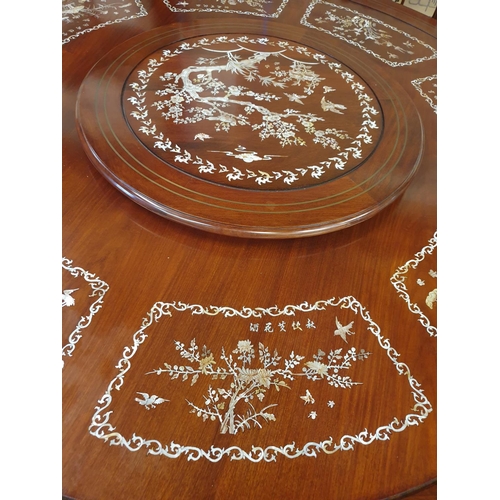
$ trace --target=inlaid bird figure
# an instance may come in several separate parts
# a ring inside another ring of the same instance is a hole
[[[194,140],[198,139],[202,141],[204,141],[206,139],[210,139],[211,137],[210,135],[203,133],[199,133],[194,136]]]
[[[325,111],[329,111],[340,114],[343,114],[342,110],[348,109],[343,105],[334,103],[326,100],[324,96],[323,96],[321,100],[321,106],[324,112]]]
[[[350,329],[352,328],[353,322],[352,320],[348,325],[344,326],[338,321],[337,316],[335,319],[337,328],[334,332],[335,337],[336,336],[340,336],[347,344],[347,340],[346,336],[348,335],[352,335],[356,332],[351,332]]]
[[[154,408],[157,407],[155,406],[164,402],[168,402],[169,400],[164,399],[154,395],[149,396],[149,394],[147,393],[137,392],[137,394],[140,394],[143,398],[144,399],[136,398],[135,397],[135,401],[140,402],[138,403],[146,407],[146,409]]]
[[[298,103],[303,105],[304,104],[302,100],[303,98],[304,100],[307,96],[298,95],[294,93],[293,94],[289,94],[285,93],[285,94],[289,99],[290,101]]]
[[[67,306],[71,306],[75,304],[75,299],[70,295],[79,289],[73,289],[71,290],[64,290],[62,294],[62,307]]]
[[[306,390],[306,394],[304,396],[300,396],[301,399],[304,400],[304,404],[314,404],[315,402],[315,401],[311,394],[309,390]]]

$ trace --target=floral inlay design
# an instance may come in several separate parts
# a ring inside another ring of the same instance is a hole
[[[63,26],[62,37],[62,45],[85,33],[93,31],[108,25],[148,15],[140,0],[120,0],[116,1],[110,0],[62,0],[62,22]]]
[[[192,339],[188,348],[182,343],[176,340],[175,345],[181,357],[186,359],[190,364],[173,366],[165,362],[164,366],[149,372],[159,375],[165,373],[173,379],[191,380],[191,385],[195,384],[200,376],[205,376],[213,380],[224,380],[228,378],[232,380],[229,389],[209,387],[202,406],[188,401],[192,413],[204,420],[218,421],[220,425],[220,432],[234,434],[254,426],[262,427],[261,420],[268,422],[277,420],[275,414],[269,410],[277,404],[271,404],[257,410],[251,400],[263,401],[272,387],[277,391],[283,388],[291,389],[289,384],[298,377],[303,376],[312,381],[322,380],[335,387],[350,388],[361,383],[352,381],[350,377],[340,375],[352,366],[353,361],[367,359],[370,354],[362,349],[358,354],[353,346],[344,355],[341,348],[330,351],[326,360],[322,360],[326,353],[318,349],[312,360],[303,363],[302,372],[298,371],[304,356],[291,352],[287,358],[281,357],[275,349],[273,353],[262,342],[258,344],[258,363],[256,367],[251,366],[256,354],[256,349],[250,340],[240,340],[232,353],[226,353],[223,347],[220,359],[223,363],[219,366],[212,352],[204,345],[202,350],[197,346],[196,339]],[[315,403],[314,399],[307,389],[306,396],[300,397],[307,403]],[[238,406],[245,406],[244,410],[238,411]]]
[[[232,460],[274,461],[279,458],[315,457],[320,453],[330,454],[353,449],[356,444],[368,445],[377,440],[388,440],[391,434],[424,422],[432,408],[421,387],[368,312],[355,298],[351,296],[277,308],[241,308],[193,305],[177,302],[157,302],[142,320],[141,326],[132,336],[132,342],[124,347],[122,357],[116,365],[117,372],[97,404],[89,430],[90,434],[110,445],[123,446],[133,453],[142,450],[152,455],[193,460],[206,459],[215,463],[226,457]],[[350,418],[331,425],[326,436],[306,438],[304,443],[290,442],[279,432],[272,430],[291,417],[325,422],[327,408],[331,419],[343,410],[348,412],[352,398],[368,398],[381,403],[380,420],[370,431]],[[383,401],[369,393],[372,384],[363,384],[365,366],[370,366],[372,357],[377,358],[376,364],[393,377],[394,386],[384,385]],[[206,432],[209,426],[232,438],[231,445],[221,448],[213,444],[213,432]],[[349,345],[333,333],[337,328],[335,317],[343,326],[351,323],[356,335],[346,337]],[[306,347],[297,336],[311,336],[321,348]],[[391,403],[407,408],[403,417],[395,418]],[[154,426],[156,436],[150,436],[150,417],[159,419],[162,425]],[[247,336],[240,336],[240,340],[229,339],[236,329],[243,333],[245,320]],[[154,363],[159,362],[151,371],[134,368]],[[300,352],[286,346],[287,341],[303,347]],[[253,445],[248,448],[248,440],[241,441],[243,435],[252,437]],[[254,331],[261,321],[270,328]],[[177,420],[185,412],[184,426],[177,425]],[[406,396],[401,392],[400,385],[406,388]],[[141,418],[149,408],[147,419]]]
[[[62,267],[76,282],[78,279],[86,285],[85,289],[79,288],[64,290],[62,306],[70,306],[77,307],[75,296],[79,290],[84,309],[90,297],[91,301],[88,311],[84,310],[75,327],[64,342],[66,342],[62,349],[63,365],[64,367],[64,357],[71,357],[79,340],[82,338],[84,330],[89,327],[96,313],[101,309],[105,295],[109,289],[109,285],[94,274],[79,267],[73,266],[73,261],[63,257],[62,262]],[[83,299],[87,299],[86,303]]]
[[[431,291],[430,291],[425,301],[426,305],[431,309],[433,309],[433,305],[436,301],[437,303],[437,288]]]
[[[173,12],[211,12],[226,13],[243,14],[274,18],[278,17],[289,0],[206,0],[202,2],[198,0],[163,0],[166,6]]]
[[[434,48],[411,35],[377,19],[352,9],[321,0],[312,0],[300,22],[305,26],[327,33],[361,49],[387,64],[394,67],[409,65],[436,58],[438,54]]]
[[[242,36],[215,36],[189,39],[153,54],[140,63],[127,82],[123,98],[123,106],[130,125],[142,143],[163,160],[193,175],[227,185],[260,189],[286,189],[330,180],[357,166],[368,157],[375,147],[382,130],[382,114],[375,96],[362,80],[349,69],[333,59],[304,46],[277,38]],[[251,163],[259,164],[254,168],[248,168]]]
[[[416,79],[411,81],[412,84],[423,98],[427,101],[436,114],[437,112],[437,75],[433,75],[427,77]]]
[[[419,317],[418,321],[425,327],[430,336],[437,336],[436,317],[435,313],[437,308],[437,272],[434,271],[437,259],[437,231],[424,248],[415,254],[415,256],[403,265],[399,267],[391,278],[391,282],[397,291],[399,296],[406,302],[410,311]],[[417,277],[414,282],[421,285],[407,288],[407,284],[412,282],[412,277]],[[429,276],[425,281],[417,276]],[[432,312],[432,319],[428,318]]]

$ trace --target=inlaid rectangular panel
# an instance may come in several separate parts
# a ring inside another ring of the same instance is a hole
[[[289,0],[207,0],[203,1],[197,0],[163,0],[166,6],[173,12],[210,12],[238,14],[244,14],[265,17],[275,18],[279,16],[283,9],[287,4]]]
[[[109,289],[109,285],[94,274],[79,267],[73,265],[73,261],[63,257],[62,262],[62,267],[63,271],[62,282],[63,287],[62,298],[63,330],[63,343],[62,354],[64,367],[64,358],[73,356],[78,343],[90,325],[95,315],[102,307],[105,295]],[[65,325],[70,325],[68,329]]]
[[[318,30],[340,39],[372,55],[381,61],[393,67],[410,65],[437,58],[437,51],[428,44],[400,29],[374,17],[364,14],[355,10],[322,0],[312,0],[301,20],[301,24],[310,28]]]
[[[437,113],[437,75],[426,76],[428,77],[418,78],[411,81],[412,84],[422,97],[426,100],[433,110]]]
[[[116,1],[98,0],[63,0],[62,5],[62,43],[65,44],[81,35],[115,23],[133,19],[147,15],[147,12],[143,6],[141,0],[120,0]]]
[[[398,268],[391,278],[391,282],[397,291],[399,296],[406,302],[410,311],[418,317],[418,321],[425,327],[430,336],[437,336],[437,233],[435,233],[426,246],[416,253],[414,257]]]
[[[123,446],[130,451],[191,460],[206,459],[214,462],[224,459],[245,459],[254,462],[309,457],[354,449],[356,444],[368,445],[378,440],[388,440],[393,433],[424,422],[432,409],[423,389],[365,308],[353,297],[342,297],[318,302],[267,308],[235,308],[185,304],[180,302],[157,302],[142,320],[116,364],[116,374],[97,403],[89,430],[92,435],[111,445]],[[371,408],[369,413],[359,410],[367,405]]]

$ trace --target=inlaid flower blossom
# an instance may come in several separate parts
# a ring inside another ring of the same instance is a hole
[[[238,351],[242,353],[252,353],[254,352],[253,347],[250,341],[251,340],[241,340],[243,341],[239,341],[237,347],[236,351]]]
[[[262,427],[262,423],[276,421],[276,415],[269,410],[278,404],[259,407],[273,387],[277,392],[282,388],[291,389],[287,382],[303,376],[312,381],[324,380],[336,388],[349,388],[362,383],[353,381],[347,376],[342,376],[341,372],[349,369],[354,361],[366,359],[371,354],[361,349],[359,354],[353,346],[342,356],[342,348],[330,351],[328,355],[320,348],[311,361],[305,361],[301,372],[295,371],[305,357],[292,352],[284,360],[275,349],[273,353],[262,342],[258,343],[258,358],[254,346],[250,339],[238,341],[235,349],[228,355],[223,347],[219,359],[223,362],[219,366],[212,353],[205,345],[200,350],[194,338],[187,349],[183,343],[175,341],[176,349],[189,364],[181,366],[164,363],[164,367],[148,372],[158,374],[167,373],[172,380],[180,378],[185,381],[191,377],[191,386],[198,381],[200,375],[210,376],[213,381],[220,380],[221,384],[217,387],[209,386],[202,405],[187,401],[192,413],[206,421],[219,421],[220,432],[232,434],[254,427]],[[308,389],[306,396],[300,396],[306,403],[315,402]],[[224,379],[230,379],[231,383],[224,383]]]
[[[208,373],[207,370],[210,365],[215,364],[217,363],[214,361],[213,354],[209,353],[211,354],[209,355],[200,359],[199,370],[200,368],[201,373],[206,375]]]
[[[129,76],[123,96],[124,108],[129,125],[139,132],[138,137],[149,148],[154,148],[161,157],[169,153],[174,153],[174,161],[194,175],[204,178],[209,177],[228,185],[240,184],[267,189],[275,182],[282,189],[297,183],[305,176],[315,181],[320,178],[341,175],[338,171],[353,168],[372,151],[381,132],[382,117],[376,100],[362,80],[337,61],[307,47],[276,38],[255,38],[244,35],[194,38],[151,55]],[[184,140],[186,133],[196,140],[205,141],[207,148],[193,150],[192,142]],[[248,137],[260,138],[258,150],[242,143]],[[296,167],[289,167],[289,160],[296,150],[299,159]],[[309,164],[311,156],[305,150],[320,151],[314,164]],[[232,151],[227,136],[241,136]],[[246,168],[255,161],[260,166],[254,170]]]

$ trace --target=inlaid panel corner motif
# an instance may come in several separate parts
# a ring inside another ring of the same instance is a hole
[[[277,18],[287,4],[289,0],[206,0],[202,2],[198,0],[163,0],[164,4],[173,12],[213,12],[231,14],[242,14],[273,18]]]
[[[93,31],[106,26],[124,21],[133,19],[147,15],[147,12],[143,6],[141,0],[62,0],[62,44],[66,44],[80,35]]]
[[[401,298],[405,301],[410,311],[418,317],[418,321],[426,330],[433,337],[437,336],[437,327],[436,327],[437,315],[437,231],[426,245],[411,259],[397,269],[390,280]]]
[[[64,308],[73,312],[76,308],[77,314],[75,317],[77,322],[73,329],[63,341],[64,345],[62,349],[63,363],[63,368],[65,363],[63,358],[73,356],[77,344],[82,337],[85,329],[88,328],[97,312],[102,308],[104,297],[109,289],[109,285],[94,274],[79,267],[73,265],[73,261],[63,257],[62,261],[63,277],[63,282],[62,303],[63,313],[67,314]],[[71,282],[71,287],[67,289],[65,283]]]
[[[405,66],[437,58],[437,52],[432,46],[405,32],[385,22],[352,9],[322,0],[312,0],[301,20],[301,24],[308,27],[328,34],[344,41],[366,52],[379,60],[392,67]]]
[[[437,75],[431,75],[431,76],[420,78],[415,79],[411,81],[412,84],[422,97],[424,98],[434,111],[437,114]]]

